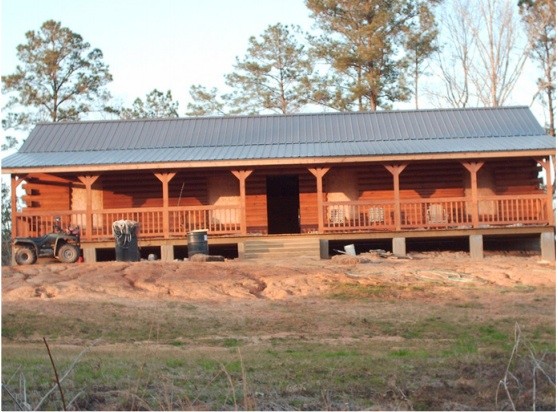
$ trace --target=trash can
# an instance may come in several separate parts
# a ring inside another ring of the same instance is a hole
[[[208,239],[207,230],[195,230],[188,233],[188,256],[189,258],[196,254],[204,254],[209,255],[208,243]]]
[[[119,220],[114,222],[113,223],[113,234],[115,238],[115,249],[116,261],[140,261],[140,256],[137,236],[138,222],[127,220]]]

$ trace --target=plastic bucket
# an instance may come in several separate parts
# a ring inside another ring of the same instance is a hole
[[[347,255],[356,256],[356,253],[354,244],[349,244],[351,245],[345,245],[344,248],[345,252]]]
[[[188,256],[189,258],[196,254],[204,254],[209,255],[208,243],[208,239],[207,230],[196,230],[188,233],[187,237],[188,245]]]

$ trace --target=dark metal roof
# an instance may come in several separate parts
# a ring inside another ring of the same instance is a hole
[[[486,152],[555,149],[555,140],[546,134],[527,107],[507,107],[503,108],[455,109],[439,110],[333,113],[286,115],[130,120],[38,124],[17,153],[3,160],[3,168],[114,164],[133,164],[165,162],[259,159],[269,159],[445,153]]]

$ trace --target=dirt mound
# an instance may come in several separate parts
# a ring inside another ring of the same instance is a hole
[[[406,286],[428,285],[429,289],[465,284],[494,285],[506,287],[555,287],[555,264],[540,261],[537,257],[497,256],[488,257],[481,261],[472,261],[466,253],[439,253],[431,252],[413,255],[410,259],[384,258],[374,253],[360,255],[356,257],[342,256],[329,260],[292,259],[248,262],[235,260],[222,262],[169,262],[153,261],[131,262],[112,262],[72,264],[53,263],[40,265],[5,267],[2,274],[2,291],[4,301],[32,299],[57,299],[90,300],[113,298],[120,299],[140,299],[220,300],[233,298],[250,299],[280,299],[318,295],[330,292],[339,285],[357,283],[362,285],[391,284]]]

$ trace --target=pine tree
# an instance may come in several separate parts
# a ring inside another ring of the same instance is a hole
[[[321,36],[312,38],[313,51],[317,57],[331,67],[331,71],[314,78],[318,91],[314,96],[315,100],[325,105],[338,110],[369,110],[374,111],[381,107],[389,108],[393,102],[408,100],[409,93],[405,80],[405,71],[406,63],[403,58],[406,38],[405,34],[419,11],[412,0],[307,0],[306,4],[311,11],[318,27],[325,33]]]
[[[135,99],[131,108],[123,108],[119,114],[121,118],[126,119],[159,118],[165,118],[178,117],[178,109],[179,103],[173,100],[171,91],[169,90],[165,93],[164,93],[156,89],[147,94],[144,102],[140,97]]]
[[[15,73],[2,77],[3,91],[8,97],[8,103],[4,109],[9,111],[4,123],[5,128],[16,127],[28,127],[40,121],[56,121],[77,120],[90,112],[103,109],[103,105],[111,97],[105,87],[112,79],[107,66],[103,61],[103,53],[97,48],[92,49],[89,43],[85,42],[81,36],[62,26],[61,23],[50,20],[42,24],[40,31],[28,31],[25,36],[28,42],[17,46],[17,56],[21,64],[17,66]]]
[[[309,80],[312,70],[312,66],[304,45],[300,44],[296,36],[302,35],[299,27],[276,24],[267,28],[259,38],[250,37],[249,44],[246,54],[242,59],[237,58],[234,67],[234,71],[226,76],[226,83],[233,91],[224,97],[232,113],[254,114],[264,112],[271,112],[285,114],[298,112],[308,101]]]

